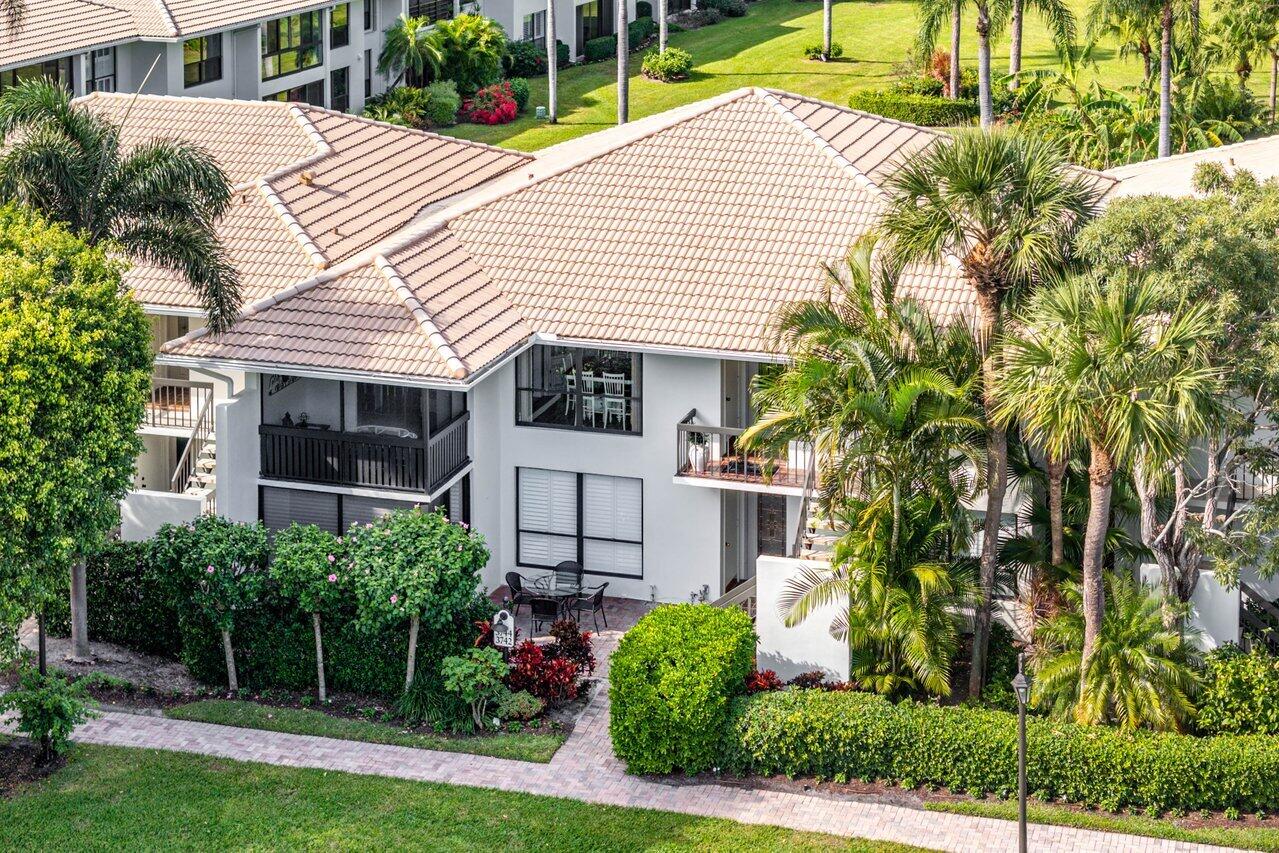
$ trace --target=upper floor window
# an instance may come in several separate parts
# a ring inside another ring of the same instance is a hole
[[[516,362],[516,420],[518,424],[637,434],[641,432],[641,355],[622,351],[543,345],[537,345],[520,355]]]
[[[92,92],[96,91],[109,92],[116,92],[116,49],[112,47],[93,50],[89,55],[89,75],[86,84],[87,91]]]
[[[69,89],[74,89],[73,64],[73,58],[67,57],[56,60],[49,60],[31,65],[7,70],[0,72],[0,92],[31,79],[49,78]]]
[[[533,43],[540,47],[544,48],[546,43],[545,27],[546,23],[546,10],[541,10],[523,16],[522,31],[522,39]]]
[[[349,80],[349,67],[334,69],[330,74],[330,109],[345,112],[349,111],[350,105]]]
[[[262,100],[271,101],[294,102],[306,103],[315,106],[323,107],[325,103],[324,98],[324,80],[317,80],[265,96]]]
[[[376,26],[376,21],[375,6],[376,0],[363,0],[363,27],[364,31],[369,32],[374,30]]]
[[[332,8],[330,12],[330,46],[334,48],[346,46],[350,44],[350,3],[344,3]]]
[[[453,18],[453,0],[409,0],[409,17],[424,17],[431,21],[445,20]]]
[[[320,9],[269,21],[262,27],[262,78],[266,80],[321,65],[323,52],[323,15]]]
[[[188,39],[183,44],[184,70],[184,87],[190,87],[222,79],[222,34],[214,34]]]

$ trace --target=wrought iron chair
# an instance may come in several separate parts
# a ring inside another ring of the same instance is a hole
[[[606,582],[592,589],[583,590],[583,594],[574,599],[573,604],[576,621],[581,624],[583,610],[589,610],[592,616],[595,630],[599,632],[599,617],[603,616],[605,628],[608,628],[606,613],[604,607],[604,591],[609,584]]]
[[[525,579],[518,572],[506,572],[505,578],[510,594],[512,605],[512,615],[517,616],[520,605],[527,604],[532,595],[525,587]]]
[[[580,563],[570,560],[564,560],[554,568],[554,582],[556,588],[580,590],[583,582],[584,568]]]
[[[543,625],[552,624],[560,619],[562,615],[562,603],[560,599],[537,596],[532,596],[526,600],[530,607],[531,634],[535,636]]]

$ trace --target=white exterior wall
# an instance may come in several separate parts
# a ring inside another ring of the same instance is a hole
[[[203,511],[204,501],[202,497],[155,491],[135,491],[127,494],[121,505],[121,538],[125,541],[139,541],[151,538],[163,524],[182,524],[198,518]]]
[[[260,421],[260,386],[257,374],[249,374],[244,381],[244,388],[232,397],[220,400],[215,406],[215,431],[218,450],[216,462],[216,485],[215,496],[218,514],[236,521],[249,522],[258,520],[258,475],[260,466],[258,428]]]
[[[528,467],[643,479],[643,579],[587,576],[592,583],[608,581],[608,595],[673,602],[689,600],[690,594],[708,585],[711,598],[720,590],[720,490],[692,487],[672,482],[675,468],[676,424],[691,408],[718,413],[720,406],[720,365],[719,360],[646,354],[642,364],[643,435],[608,434],[515,425],[515,375],[513,363],[505,366],[471,393],[475,469],[472,474],[471,503],[472,524],[485,536],[493,555],[483,577],[490,589],[502,584],[507,570],[535,574],[540,570],[519,568],[516,555],[516,467]]]
[[[784,681],[814,669],[823,671],[830,680],[847,681],[849,673],[849,656],[847,643],[833,638],[828,629],[840,610],[835,604],[822,608],[798,625],[787,628],[776,606],[788,580],[802,569],[828,568],[828,564],[816,561],[760,556],[756,568],[756,597],[757,666],[761,670],[773,669]]]

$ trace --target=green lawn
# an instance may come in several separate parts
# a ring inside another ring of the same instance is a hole
[[[469,738],[453,738],[405,731],[389,725],[369,721],[336,717],[314,710],[270,707],[244,701],[214,699],[200,701],[166,710],[166,717],[273,731],[453,752],[461,752],[542,763],[549,762],[566,738],[563,734],[509,733]]]
[[[1060,825],[1145,836],[1187,842],[1254,850],[1279,851],[1279,819],[1272,818],[1276,828],[1238,827],[1181,828],[1167,820],[1092,812],[1081,812],[1069,809],[1032,803],[1028,807],[1028,820],[1032,823]],[[925,808],[932,810],[1013,820],[1017,819],[1017,802],[960,802],[929,802]]]
[[[0,801],[0,845],[7,851],[158,849],[171,850],[382,849],[554,851],[678,851],[689,850],[814,851],[818,850],[903,851],[907,848],[648,810],[600,806],[538,796],[247,763],[175,753],[78,745],[70,752],[68,765],[49,779],[9,801]]]
[[[802,46],[820,40],[821,4],[812,0],[761,0],[750,5],[748,16],[698,30],[672,34],[670,44],[689,50],[696,63],[690,80],[667,85],[639,76],[639,53],[632,56],[631,117],[638,118],[744,86],[778,88],[843,104],[853,90],[884,87],[891,79],[894,66],[904,59],[914,41],[917,3],[846,1],[834,4],[834,39],[844,46],[845,57],[829,64],[803,59]],[[560,123],[553,126],[532,117],[535,106],[547,104],[545,76],[532,80],[528,114],[515,122],[499,126],[460,125],[447,131],[457,136],[530,151],[608,126],[616,122],[615,62],[609,61],[560,71]],[[1105,85],[1130,85],[1141,80],[1140,59],[1121,59],[1110,45],[1101,45],[1095,52],[1099,77]],[[1032,14],[1027,21],[1023,67],[1044,67],[1056,64],[1056,55],[1042,25]],[[996,42],[993,66],[996,73],[1007,72],[1007,38]],[[976,47],[972,27],[967,25],[962,61],[975,67]],[[1251,81],[1258,92],[1266,83],[1266,74],[1259,71]],[[1087,0],[1069,0],[1080,18],[1087,7]]]

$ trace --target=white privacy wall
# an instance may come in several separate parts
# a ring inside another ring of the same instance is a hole
[[[828,629],[839,611],[836,606],[822,607],[797,626],[787,627],[778,608],[778,602],[789,580],[802,569],[827,569],[829,564],[780,557],[760,556],[756,566],[756,630],[758,635],[757,665],[760,670],[774,670],[784,681],[806,672],[821,670],[832,680],[847,680],[849,672],[849,658],[847,644],[832,637]]]
[[[486,539],[493,554],[484,576],[489,589],[502,584],[507,570],[536,575],[537,569],[520,569],[516,562],[516,468],[525,467],[638,478],[643,480],[643,579],[587,575],[588,583],[609,582],[608,595],[673,602],[688,601],[691,593],[707,585],[712,599],[720,592],[720,491],[672,483],[675,470],[676,423],[692,408],[717,415],[720,410],[720,363],[716,359],[644,354],[642,371],[643,435],[597,433],[515,425],[514,365],[509,363],[472,392],[473,430],[472,521]]]

